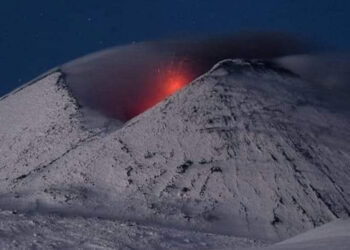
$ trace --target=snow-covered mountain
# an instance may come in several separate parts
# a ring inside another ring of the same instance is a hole
[[[69,216],[99,217],[105,219],[130,220],[141,224],[227,235],[271,242],[285,239],[339,218],[347,218],[350,214],[350,147],[349,114],[347,109],[341,109],[330,100],[324,99],[324,92],[287,70],[265,61],[249,60],[226,60],[215,65],[213,69],[173,95],[121,126],[101,115],[96,118],[96,111],[85,112],[71,93],[64,74],[59,69],[26,86],[0,99],[0,208],[27,213],[31,211],[41,213],[53,212]]]

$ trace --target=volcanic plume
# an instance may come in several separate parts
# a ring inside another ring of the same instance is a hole
[[[62,66],[62,70],[66,76],[68,84],[73,94],[83,106],[93,109],[118,120],[125,121],[141,113],[189,83],[206,72],[218,61],[228,58],[255,58],[270,59],[282,56],[309,51],[306,45],[297,40],[281,34],[247,34],[245,35],[199,39],[168,40],[138,43],[114,48],[78,59]]]

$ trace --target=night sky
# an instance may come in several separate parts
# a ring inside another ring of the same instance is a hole
[[[138,41],[149,40],[166,37],[176,37],[193,34],[209,34],[248,31],[277,31],[291,33],[314,41],[325,46],[340,50],[350,50],[350,1],[346,0],[161,0],[92,0],[1,0],[0,5],[0,96],[53,67],[85,54],[108,47]]]

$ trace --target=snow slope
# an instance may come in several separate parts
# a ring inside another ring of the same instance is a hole
[[[337,220],[324,225],[297,236],[284,241],[265,248],[255,248],[253,249],[270,250],[305,250],[303,249],[312,250],[346,250],[350,249],[350,220]]]
[[[208,249],[271,250],[348,250],[350,245],[350,220],[337,220],[282,242],[266,247],[267,244],[262,242],[238,237],[179,230],[163,227],[157,227],[141,225],[133,222],[122,222],[115,220],[109,220],[98,218],[90,218],[78,216],[68,217],[53,214],[49,215],[28,214],[24,214],[8,211],[0,211],[0,249],[7,249],[122,249]]]
[[[40,215],[14,214],[9,211],[0,211],[0,249],[7,249],[99,249],[202,249],[237,249],[246,248],[254,246],[263,246],[262,242],[242,238],[188,231],[183,231],[161,227],[154,227],[141,225],[131,222],[121,222],[114,220],[105,220],[97,218],[71,217],[64,217],[56,215]]]
[[[86,126],[85,121],[90,119],[89,114],[83,111],[71,94],[63,76],[60,72],[53,73],[15,93],[9,95],[0,101],[0,208],[28,212],[32,211],[43,214],[53,212],[68,216],[100,217],[106,219],[131,220],[142,224],[236,236],[267,241],[276,241],[285,239],[341,217],[350,217],[350,145],[349,116],[346,111],[335,109],[332,103],[321,99],[317,89],[290,72],[265,62],[240,60],[226,60],[215,66],[212,70],[172,96],[140,115],[130,120],[120,129],[106,128],[102,126]]]

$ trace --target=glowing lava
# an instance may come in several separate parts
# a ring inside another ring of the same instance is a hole
[[[164,98],[171,95],[186,85],[190,80],[181,72],[170,72],[170,74],[166,77],[164,85]]]
[[[128,116],[132,117],[137,115],[141,113],[150,108],[167,97],[173,94],[192,81],[194,77],[189,72],[184,70],[183,64],[178,65],[175,68],[174,64],[170,64],[172,65],[163,68],[159,67],[157,69],[151,77],[147,81],[151,83],[145,85],[149,87],[144,91],[137,102],[136,101],[137,105],[132,108],[129,112]]]

